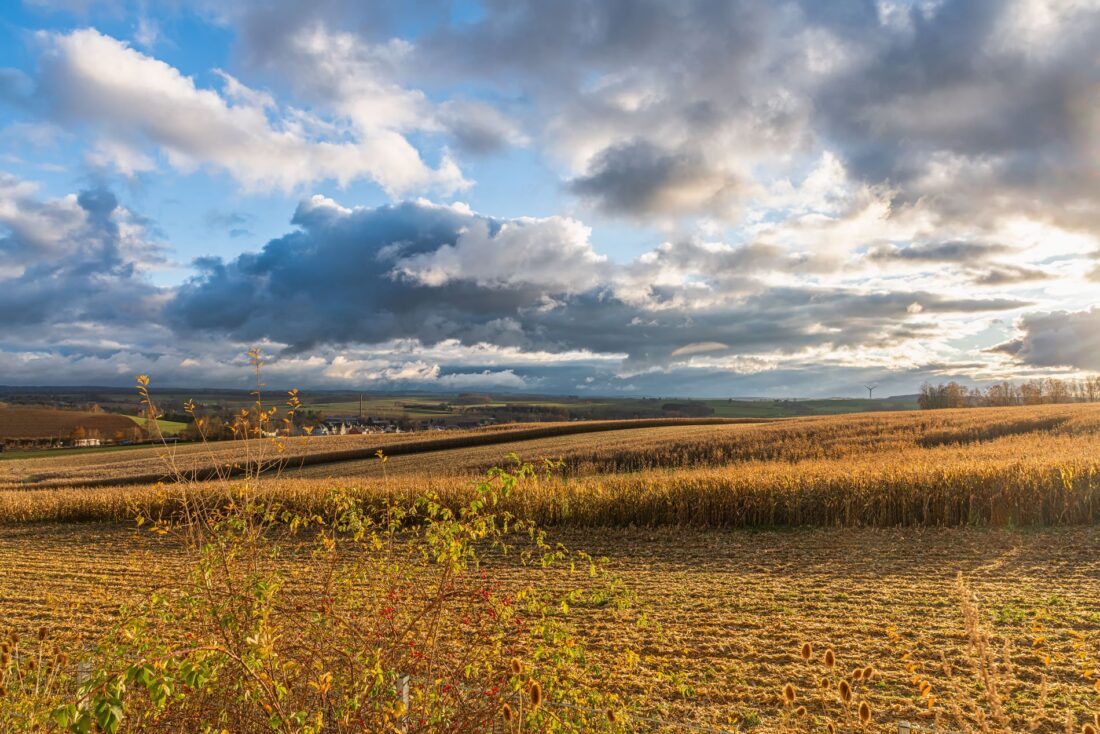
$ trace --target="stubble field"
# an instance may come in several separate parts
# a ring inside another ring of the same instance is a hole
[[[618,669],[622,694],[645,702],[645,711],[655,718],[670,722],[704,724],[727,730],[773,730],[782,685],[789,680],[802,691],[812,691],[822,670],[802,662],[797,650],[807,640],[820,650],[833,646],[844,669],[872,664],[878,672],[867,693],[880,722],[929,721],[932,714],[900,658],[910,652],[936,688],[944,687],[938,657],[941,650],[958,662],[967,639],[955,587],[955,573],[965,572],[990,622],[1013,647],[1016,663],[1034,686],[1039,671],[1049,671],[1053,704],[1042,729],[1060,732],[1067,707],[1081,718],[1096,705],[1097,695],[1077,656],[1077,636],[1089,640],[1087,667],[1096,663],[1100,613],[1100,533],[1090,528],[1023,531],[963,529],[740,531],[682,531],[662,528],[557,532],[554,539],[607,557],[608,566],[639,596],[637,609],[612,616],[579,610],[578,627],[593,656]],[[171,541],[125,526],[35,525],[0,528],[0,554],[6,571],[0,576],[0,605],[9,626],[28,630],[47,624],[61,636],[93,638],[121,601],[170,583],[186,561]],[[505,583],[554,583],[556,573],[512,565],[499,574]],[[1042,621],[1046,642],[1037,650],[1035,621]],[[895,626],[903,641],[893,642],[885,632]],[[1051,656],[1049,670],[1039,660],[1040,654]]]

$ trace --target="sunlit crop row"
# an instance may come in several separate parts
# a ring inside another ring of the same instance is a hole
[[[284,476],[263,481],[262,488],[296,509],[308,509],[320,502],[328,488],[341,485],[370,497],[413,497],[430,490],[452,505],[470,497],[470,473],[503,461],[510,450],[528,459],[563,458],[564,467],[509,499],[515,512],[545,524],[590,526],[613,525],[682,525],[736,527],[807,525],[834,526],[955,525],[1053,525],[1091,523],[1100,518],[1100,411],[1094,407],[1050,407],[817,419],[751,426],[685,426],[618,431],[437,451],[380,461],[347,462],[311,468],[320,476]],[[18,490],[0,492],[0,517],[9,520],[122,520],[143,513],[171,512],[181,492],[221,492],[220,485],[199,483],[186,489],[149,486]]]

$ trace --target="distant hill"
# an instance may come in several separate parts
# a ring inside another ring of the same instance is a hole
[[[98,433],[104,438],[111,438],[116,432],[131,433],[135,425],[134,420],[124,415],[90,412],[42,407],[0,405],[0,442],[7,440],[25,440],[59,438],[63,439],[71,437],[78,427],[83,427],[87,433]]]

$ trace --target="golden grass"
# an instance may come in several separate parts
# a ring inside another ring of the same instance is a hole
[[[0,488],[36,488],[66,486],[97,486],[127,484],[147,484],[174,478],[168,467],[169,463],[187,477],[201,477],[249,462],[278,462],[281,469],[372,459],[379,448],[392,455],[408,455],[440,450],[496,445],[512,440],[533,440],[564,435],[577,436],[619,430],[639,430],[654,426],[675,427],[706,425],[734,425],[760,423],[763,419],[707,419],[655,419],[525,424],[507,424],[476,429],[438,433],[375,434],[353,436],[299,437],[280,438],[276,441],[261,439],[142,448],[119,452],[52,456],[47,451],[34,458],[0,462]]]

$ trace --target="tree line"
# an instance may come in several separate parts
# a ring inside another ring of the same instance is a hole
[[[918,403],[921,409],[933,409],[975,407],[995,407],[1100,401],[1100,375],[1077,379],[1063,379],[1051,378],[1035,379],[1017,384],[1006,381],[992,385],[984,389],[968,388],[956,382],[933,384],[926,382],[920,388]]]

